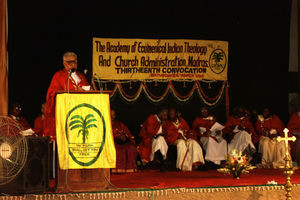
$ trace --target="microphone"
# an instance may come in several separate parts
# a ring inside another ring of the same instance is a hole
[[[87,77],[88,75],[88,69],[84,69],[84,73]]]
[[[71,72],[72,73],[76,71],[76,69],[74,68],[72,68],[68,71],[70,76]]]
[[[69,84],[68,80],[73,72],[77,71],[76,70],[75,68],[70,68],[72,69],[68,70],[68,76],[66,80],[65,81],[65,85],[64,86],[66,91],[67,88],[69,92]],[[68,83],[68,87],[66,88],[67,83]]]

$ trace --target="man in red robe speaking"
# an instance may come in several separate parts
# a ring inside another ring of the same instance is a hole
[[[48,89],[46,100],[46,110],[45,115],[46,121],[45,126],[45,136],[50,136],[53,141],[56,137],[55,114],[55,98],[57,91],[68,91],[77,90],[81,91],[85,90],[89,90],[90,88],[89,84],[84,75],[77,71],[77,55],[73,52],[66,52],[63,56],[63,61],[64,69],[61,70],[55,73]]]

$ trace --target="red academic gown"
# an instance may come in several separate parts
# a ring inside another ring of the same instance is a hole
[[[142,159],[149,162],[152,149],[152,140],[153,136],[155,136],[159,129],[161,125],[161,122],[157,120],[156,116],[151,114],[146,120],[143,124],[141,129],[140,132],[139,137],[141,138],[141,142],[138,147],[138,149]]]
[[[249,131],[249,135],[251,132],[252,136],[251,136],[253,144],[255,144],[259,139],[254,129],[252,124],[249,119],[250,118],[245,117],[242,119],[232,116],[231,115],[225,124],[224,129],[222,130],[224,134],[224,137],[228,140],[226,141],[230,142],[232,138],[233,138],[235,134],[233,131],[236,126],[240,126]]]
[[[46,121],[44,116],[41,115],[37,117],[34,121],[34,129],[33,129],[35,133],[39,136],[43,136],[45,135],[44,130]]]
[[[25,118],[21,117],[17,117],[10,115],[9,116],[10,118],[15,121],[18,125],[19,126],[14,126],[10,125],[9,121],[6,122],[8,122],[4,129],[2,126],[2,130],[0,134],[6,135],[9,136],[15,136],[20,130],[21,128],[21,131],[31,128],[30,124],[29,124]],[[22,127],[19,127],[20,126]]]
[[[289,136],[292,136],[293,133],[300,133],[300,115],[299,117],[298,113],[294,113],[290,118],[289,122],[288,123],[287,127],[289,130]],[[298,148],[300,147],[298,147],[300,143],[296,139],[296,143],[290,142],[289,143],[291,148],[292,156],[294,159],[296,155],[298,157],[296,154],[297,153],[298,155]],[[297,147],[297,151],[296,149]]]
[[[27,130],[28,129],[32,127],[30,125],[24,117],[16,117],[16,119],[14,119],[14,116],[10,115],[11,118],[15,120],[17,121],[15,122],[17,122],[22,126],[23,130]]]
[[[200,117],[196,117],[194,120],[193,125],[193,130],[197,133],[199,137],[209,137],[207,136],[202,133],[201,134],[200,127],[206,128],[206,130],[210,130],[212,126],[213,126],[216,121],[216,119],[213,115],[212,117],[211,115],[212,119],[208,119]],[[214,136],[209,136],[213,139],[217,141],[216,137]]]
[[[133,137],[126,125],[119,121],[115,120],[112,123],[113,135],[115,139],[121,136],[121,135],[125,135],[128,139],[129,137],[129,142],[124,144],[116,144],[115,142],[116,150],[116,168],[119,169],[137,169],[136,163],[137,151]]]
[[[283,130],[285,126],[284,125],[277,115],[272,115],[272,118],[269,119],[262,122],[259,120],[257,120],[256,124],[256,128],[259,134],[259,138],[264,132],[264,128],[268,131],[270,131],[272,129],[276,129],[280,136],[284,137],[284,133]],[[295,157],[295,149],[294,144],[293,142],[289,142],[289,143],[291,150],[291,155],[294,160]],[[292,136],[291,132],[289,132],[288,135],[290,137]]]
[[[278,116],[274,115],[273,114],[271,118],[264,121],[263,122],[259,120],[256,121],[256,129],[259,135],[257,136],[259,137],[263,135],[265,131],[270,131],[272,129],[276,129],[277,133],[281,135],[281,136],[285,136],[284,135],[283,131],[284,127],[283,123],[281,121]]]
[[[213,119],[211,120],[199,117],[196,117],[193,122],[193,126],[192,126],[194,131],[196,131],[201,138],[203,135],[200,131],[200,127],[206,128],[206,130],[210,130],[210,129],[216,121],[216,119],[213,115],[212,117]]]
[[[69,74],[67,70],[63,69],[55,73],[53,77],[47,92],[46,103],[46,109],[45,116],[46,120],[45,127],[45,136],[50,136],[54,138],[56,137],[55,115],[55,100],[56,92],[59,91],[63,91],[69,89],[70,91],[75,90],[83,86],[88,86],[89,84],[86,79],[84,75],[77,71],[77,73],[81,80],[81,82],[77,84],[76,83],[71,76],[68,78]]]
[[[299,117],[298,113],[293,113],[295,114],[291,114],[293,115],[291,116],[289,121],[287,127],[288,128],[290,133],[300,133],[300,115]]]
[[[134,142],[133,137],[126,125],[120,121],[116,120],[115,120],[110,123],[112,123],[113,133],[114,138],[117,138],[121,136],[121,135],[125,135],[129,139],[131,143],[135,143],[135,140]]]
[[[180,129],[183,130],[184,133],[193,133],[187,138],[191,138],[196,139],[196,135],[194,131],[190,129],[190,128],[186,121],[181,117],[179,117],[178,120],[179,120],[179,124],[178,129],[174,124],[174,123],[168,120],[167,121],[166,123],[167,139],[168,144],[173,144],[180,135],[181,134],[177,131]]]

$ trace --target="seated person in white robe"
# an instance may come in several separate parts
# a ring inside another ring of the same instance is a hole
[[[183,171],[191,171],[201,164],[204,164],[203,153],[200,145],[196,140],[196,133],[192,130],[191,130],[186,122],[182,117],[178,117],[177,113],[175,108],[171,108],[169,111],[169,119],[166,123],[167,139],[167,143],[176,145],[177,149],[177,155],[176,168]]]
[[[149,115],[145,122],[143,124],[139,135],[141,139],[141,142],[138,147],[138,150],[141,156],[142,161],[143,163],[147,163],[154,160],[156,152],[159,152],[165,161],[167,157],[168,146],[165,140],[166,135],[165,126],[168,115],[168,110],[165,108],[161,108],[158,113],[153,115],[153,114]]]
[[[247,155],[251,161],[253,155],[256,151],[256,147],[255,149],[254,143],[256,143],[258,139],[255,131],[252,124],[249,119],[249,118],[245,116],[244,108],[240,106],[234,109],[234,115],[230,117],[227,121],[223,130],[223,137],[227,140],[228,144],[228,150],[229,154],[233,150],[235,149],[244,154],[248,154]]]
[[[210,115],[207,108],[202,106],[201,110],[201,114],[200,116],[195,118],[193,123],[193,127],[194,131],[196,131],[200,137],[200,141],[206,153],[205,156],[205,160],[210,161],[218,165],[220,165],[222,160],[225,160],[225,157],[227,153],[227,144],[226,140],[222,138],[222,130],[224,127],[220,124],[216,122],[216,118],[214,116]]]
[[[262,155],[262,167],[267,168],[278,168],[282,166],[284,166],[285,162],[284,160],[285,154],[285,144],[283,141],[279,142],[277,140],[277,136],[281,136],[284,137],[284,133],[283,132],[284,126],[283,124],[277,115],[273,114],[271,114],[269,108],[264,108],[262,115],[259,115],[256,124],[256,129],[258,132],[260,137],[259,142],[259,151]]]

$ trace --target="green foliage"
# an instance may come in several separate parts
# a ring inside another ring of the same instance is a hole
[[[82,138],[84,145],[87,138],[88,140],[89,130],[91,128],[97,128],[97,124],[92,123],[97,121],[94,116],[93,114],[89,114],[84,118],[79,115],[75,115],[71,117],[71,121],[69,124],[70,130],[73,130],[79,128],[77,136],[78,138],[82,133]]]

